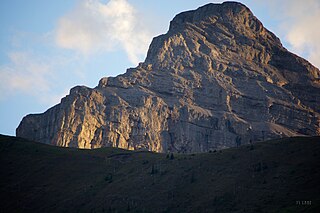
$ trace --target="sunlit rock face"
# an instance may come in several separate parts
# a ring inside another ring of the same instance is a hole
[[[137,67],[128,69],[126,73],[116,77],[102,78],[98,86],[92,89],[82,86],[75,87],[60,103],[43,113],[24,117],[16,131],[18,136],[44,143],[67,147],[94,148],[110,146],[136,150],[147,150],[159,152],[204,152],[214,149],[220,149],[275,138],[300,135],[320,135],[320,87],[319,70],[304,59],[286,50],[276,36],[265,28],[246,6],[232,1],[221,4],[209,4],[192,11],[188,11],[177,15],[171,22],[168,32],[153,39],[148,52],[146,60]]]

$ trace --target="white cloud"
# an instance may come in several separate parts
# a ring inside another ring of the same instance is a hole
[[[306,2],[297,1],[293,1],[292,8],[289,15],[291,15],[293,20],[291,23],[287,23],[288,27],[288,32],[286,38],[287,40],[293,48],[293,50],[299,53],[305,53],[310,61],[318,67],[320,67],[320,21],[319,23],[320,17],[320,2],[318,1],[310,0],[308,5]],[[302,3],[307,5],[299,5]]]
[[[56,31],[56,42],[60,47],[74,50],[85,55],[89,55],[98,52],[111,51],[119,47],[123,48],[126,52],[130,61],[134,64],[137,64],[141,58],[145,56],[147,49],[152,37],[150,33],[145,29],[141,18],[135,8],[125,0],[111,0],[107,3],[104,3],[99,0],[81,0],[78,4],[72,11],[60,19]]]
[[[280,1],[274,0],[269,0],[262,3],[267,5],[274,16],[276,18],[280,21],[281,32],[290,46],[288,48],[300,55],[304,55],[308,60],[316,66],[320,67],[320,10],[320,0],[284,0]]]
[[[24,52],[12,52],[8,54],[10,60],[10,64],[0,66],[0,75],[2,80],[1,89],[2,97],[11,93],[15,91],[23,91],[29,93],[36,93],[40,91],[48,91],[49,87],[49,84],[47,80],[48,69],[48,65],[39,61],[35,61],[28,53]]]
[[[0,66],[0,76],[1,80],[0,89],[0,100],[5,100],[11,96],[19,94],[25,96],[30,96],[35,97],[42,103],[48,105],[56,104],[61,100],[59,99],[68,93],[65,92],[62,94],[57,95],[53,90],[55,77],[53,76],[54,72],[53,69],[55,66],[49,60],[47,57],[43,57],[24,51],[13,51],[8,54],[9,59],[9,63]]]

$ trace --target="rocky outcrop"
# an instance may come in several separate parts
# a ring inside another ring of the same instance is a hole
[[[75,87],[61,102],[44,113],[25,116],[16,131],[17,136],[45,143],[68,147],[93,148],[109,146],[131,149],[140,149],[161,152],[203,152],[213,149],[220,149],[268,139],[300,135],[320,135],[320,71],[307,61],[286,50],[276,36],[265,28],[246,6],[233,2],[226,2],[222,4],[209,4],[192,11],[180,13],[171,21],[169,31],[165,34],[154,38],[150,46],[145,62],[141,63],[135,68],[131,68],[125,73],[116,77],[102,78],[96,88],[89,88],[82,86]]]

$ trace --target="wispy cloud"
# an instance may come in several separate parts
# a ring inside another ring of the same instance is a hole
[[[152,37],[142,22],[141,15],[136,11],[134,7],[125,0],[111,0],[105,4],[99,0],[83,0],[78,2],[75,8],[66,15],[60,19],[56,31],[56,42],[60,47],[74,50],[85,55],[89,55],[98,52],[111,51],[119,48],[119,47],[123,48],[126,52],[130,61],[134,64],[137,64],[146,53],[147,49]]]
[[[105,3],[99,0],[79,0],[72,11],[57,19],[57,28],[47,32],[38,33],[26,32],[17,30],[12,34],[11,43],[11,48],[7,54],[8,58],[0,64],[0,77],[2,81],[0,85],[0,101],[6,101],[12,96],[19,95],[33,97],[41,103],[48,106],[59,102],[61,97],[67,94],[68,90],[71,86],[83,83],[85,84],[89,81],[85,81],[91,61],[104,55],[108,52],[121,49],[125,50],[129,59],[132,63],[136,64],[145,56],[151,37],[142,22],[142,18],[135,8],[129,4],[126,0],[111,0]],[[64,51],[70,49],[75,51]]]
[[[2,81],[1,88],[2,97],[9,94],[13,92],[22,91],[29,93],[36,93],[40,91],[43,92],[48,91],[49,87],[49,83],[47,80],[49,76],[46,76],[49,74],[48,69],[49,69],[48,65],[40,61],[35,60],[35,59],[30,53],[24,52],[12,52],[8,54],[10,62],[9,64],[3,65],[0,68],[0,73]]]
[[[41,102],[45,104],[54,104],[58,102],[62,96],[60,95],[54,94],[52,90],[54,83],[53,79],[55,79],[54,74],[52,63],[49,63],[48,58],[44,57],[44,58],[26,51],[13,51],[8,54],[9,59],[9,63],[0,66],[0,76],[1,80],[0,89],[0,99],[4,100],[10,96],[18,94],[27,95],[35,97]],[[65,91],[62,95],[66,95]]]
[[[263,1],[262,4],[266,4],[271,12],[280,22],[279,28],[284,37],[289,45],[289,48],[295,52],[301,55],[305,55],[309,61],[318,67],[320,67],[320,21],[320,0],[307,0],[303,1],[299,0],[284,0],[280,2],[276,0],[271,0],[269,1]]]
[[[320,1],[316,0],[312,0],[302,1],[295,0],[293,1],[288,1],[289,6],[288,15],[290,18],[290,22],[285,23],[288,27],[288,32],[286,38],[291,45],[292,45],[293,49],[299,53],[306,53],[308,59],[318,67],[320,67],[320,21]]]

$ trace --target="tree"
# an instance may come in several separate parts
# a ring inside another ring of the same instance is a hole
[[[154,164],[152,164],[151,173],[152,174],[156,174],[157,173],[157,169],[155,168]]]
[[[241,144],[241,140],[242,140],[240,136],[237,136],[236,139],[236,145],[238,148]]]
[[[171,160],[175,159],[174,158],[173,152],[172,154],[171,152],[170,159]]]

